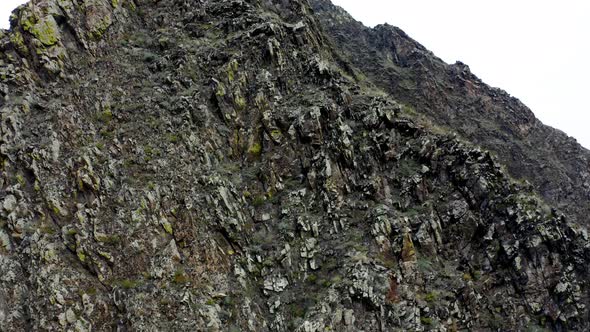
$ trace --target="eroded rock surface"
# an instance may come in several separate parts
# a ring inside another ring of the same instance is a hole
[[[34,0],[14,12],[11,29],[0,34],[0,158],[0,330],[133,331],[334,331],[588,329],[589,238],[584,223],[549,206],[535,186],[512,180],[502,159],[438,126],[425,126],[419,114],[410,114],[408,101],[358,75],[368,70],[353,63],[325,31],[331,27],[305,0],[275,1]]]
[[[340,8],[333,5],[327,0],[311,0],[320,21],[346,61],[357,68],[357,77],[371,81],[399,101],[409,105],[408,111],[425,117],[426,123],[431,122],[495,153],[514,178],[530,182],[539,193],[552,205],[559,208],[573,220],[588,226],[590,210],[590,152],[564,133],[541,123],[525,105],[502,90],[488,86],[472,73],[467,65],[459,62],[449,66],[398,28],[386,24],[370,28],[365,27]]]

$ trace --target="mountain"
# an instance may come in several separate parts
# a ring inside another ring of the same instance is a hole
[[[415,110],[437,125],[454,131],[461,137],[494,153],[514,178],[529,181],[533,186],[549,203],[565,212],[574,220],[587,225],[590,211],[590,152],[564,133],[542,124],[526,106],[503,91],[489,86],[472,74],[468,66],[460,62],[449,66],[407,35],[401,29],[386,24],[378,26],[373,29],[365,27],[340,8],[333,5],[329,1],[313,0],[314,7],[323,25],[349,63],[353,65],[374,84],[398,100],[413,106]]]
[[[0,31],[0,331],[212,331],[583,330],[589,329],[590,245],[588,236],[589,152],[562,133],[543,125],[517,100],[484,84],[463,64],[447,65],[397,28],[386,25],[368,29],[326,0],[305,0],[34,0],[14,10],[10,30]]]

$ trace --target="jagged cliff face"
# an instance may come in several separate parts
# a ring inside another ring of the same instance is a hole
[[[314,3],[318,16],[307,1],[100,1],[34,0],[14,13],[11,30],[0,35],[1,104],[0,253],[0,329],[8,331],[34,330],[313,331],[459,330],[588,329],[589,247],[586,229],[574,223],[587,208],[583,184],[550,183],[552,187],[572,192],[571,201],[542,192],[550,203],[571,202],[564,216],[536,195],[534,186],[515,183],[501,162],[517,175],[521,164],[509,162],[499,149],[500,159],[447,131],[456,130],[469,139],[469,122],[480,118],[472,113],[456,129],[447,112],[441,123],[426,125],[422,114],[434,115],[436,103],[462,108],[475,78],[461,71],[463,88],[443,93],[411,70],[404,84],[417,91],[397,94],[398,85],[383,84],[394,67],[383,67],[383,77],[378,75],[381,53],[374,54],[374,62],[363,66],[364,53],[353,53],[360,37],[343,44],[336,33],[348,26],[371,35],[324,2]],[[579,162],[562,158],[563,169],[547,163],[548,172],[566,173],[583,162],[586,152],[570,141],[568,150],[581,153]],[[408,42],[382,32],[380,41],[396,47],[396,67]],[[514,115],[537,123],[531,114],[512,107]],[[534,185],[541,181],[535,171],[521,170]],[[520,133],[501,132],[501,136],[520,143]],[[489,144],[485,134],[472,143]],[[555,158],[550,150],[540,155],[548,160]],[[486,93],[494,91],[477,82]]]
[[[436,124],[452,130],[466,139],[495,153],[513,177],[529,181],[548,202],[566,212],[570,218],[587,225],[590,212],[590,152],[582,147],[573,139],[561,132],[542,124],[525,105],[501,90],[489,87],[469,71],[469,67],[459,62],[449,66],[396,27],[381,25],[372,29],[365,27],[341,9],[324,0],[311,0],[322,24],[337,45],[344,57],[372,82],[397,99],[411,105],[420,113]]]

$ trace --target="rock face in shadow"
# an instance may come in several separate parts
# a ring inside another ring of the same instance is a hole
[[[469,67],[460,62],[449,66],[411,38],[400,29],[386,24],[368,28],[356,21],[347,13],[327,0],[312,0],[313,6],[322,24],[347,62],[354,66],[371,82],[398,100],[412,106],[419,113],[427,116],[433,123],[456,132],[465,139],[495,153],[514,178],[529,181],[546,200],[566,213],[571,218],[587,226],[590,210],[590,152],[562,132],[542,124],[525,105],[502,90],[490,87],[470,72]]]
[[[523,105],[477,80],[463,65],[447,66],[394,27],[364,28],[336,7],[322,1],[118,0],[34,0],[14,11],[11,30],[0,31],[0,331],[237,331],[542,330],[588,330],[590,245],[583,212],[587,210],[587,151],[537,121]],[[544,132],[547,142],[530,147]],[[571,180],[576,168],[581,181]]]

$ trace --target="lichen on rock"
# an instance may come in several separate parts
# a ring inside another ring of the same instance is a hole
[[[514,181],[501,158],[454,134],[456,128],[445,127],[428,117],[421,98],[464,105],[463,97],[443,88],[474,79],[464,66],[430,68],[438,82],[418,75],[423,68],[440,62],[390,26],[367,30],[326,0],[261,1],[185,1],[33,0],[15,13],[12,30],[0,35],[0,95],[0,271],[0,329],[8,331],[39,330],[253,331],[516,330],[538,329],[587,330],[590,248],[586,226],[551,206],[530,182]],[[382,56],[384,51],[398,53],[366,65],[357,60]],[[434,98],[435,90],[452,94],[453,99]],[[396,90],[379,85],[386,77]],[[481,101],[491,100],[484,88]],[[497,103],[512,103],[501,97]]]
[[[56,22],[54,18],[50,16],[43,18],[29,28],[23,27],[38,39],[43,45],[47,46],[51,46],[56,44],[60,39],[59,33],[59,29]]]

